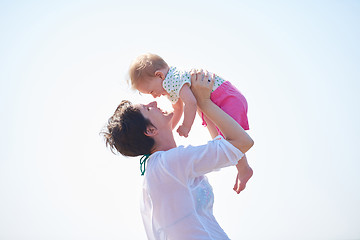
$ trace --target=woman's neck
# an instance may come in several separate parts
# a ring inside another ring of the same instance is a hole
[[[176,143],[173,136],[172,131],[168,132],[159,132],[159,134],[154,137],[155,143],[154,150],[151,152],[153,153],[157,151],[166,151],[171,149],[177,147]]]

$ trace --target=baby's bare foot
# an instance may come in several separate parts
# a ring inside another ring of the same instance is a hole
[[[252,168],[248,166],[249,167],[243,168],[240,170],[239,170],[237,175],[235,184],[233,190],[238,194],[245,189],[246,185],[246,184],[251,177],[252,177],[253,173],[253,172]]]

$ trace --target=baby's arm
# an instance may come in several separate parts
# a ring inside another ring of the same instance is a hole
[[[181,89],[179,95],[184,104],[184,117],[182,125],[181,124],[177,130],[180,136],[188,137],[188,134],[194,121],[196,115],[197,105],[196,99],[191,90],[189,85],[188,84],[184,84]]]
[[[179,98],[177,102],[176,103],[172,105],[174,110],[174,114],[172,120],[172,129],[174,129],[180,120],[181,117],[183,112],[183,101]]]

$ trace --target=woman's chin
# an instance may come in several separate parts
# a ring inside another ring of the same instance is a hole
[[[174,112],[169,112],[171,113],[165,112],[165,115],[170,117],[172,120],[172,118],[174,114]]]
[[[163,112],[164,115],[168,120],[170,123],[172,119],[174,114],[173,112],[165,112],[167,111]]]

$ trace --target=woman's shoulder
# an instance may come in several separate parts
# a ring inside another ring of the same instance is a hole
[[[196,158],[196,157],[201,155],[201,153],[205,153],[209,152],[210,153],[220,147],[221,148],[230,149],[235,148],[220,135],[210,140],[207,143],[195,146],[193,145],[186,145],[188,146],[181,145],[171,149],[164,151],[159,151],[154,153],[154,158],[157,158],[157,162],[159,163],[163,162],[176,161],[179,159],[186,158]]]
[[[179,160],[185,158],[183,157],[187,157],[193,153],[194,153],[194,149],[195,147],[191,145],[185,146],[181,145],[174,148],[164,151],[159,151],[154,153],[153,156],[154,161],[153,161],[155,165],[159,165],[163,167],[167,167],[168,166],[173,164],[171,163],[176,163],[180,162]]]
[[[155,154],[159,157],[168,157],[173,155],[177,155],[182,152],[187,148],[182,145],[175,147],[168,150],[155,152],[154,154]]]

